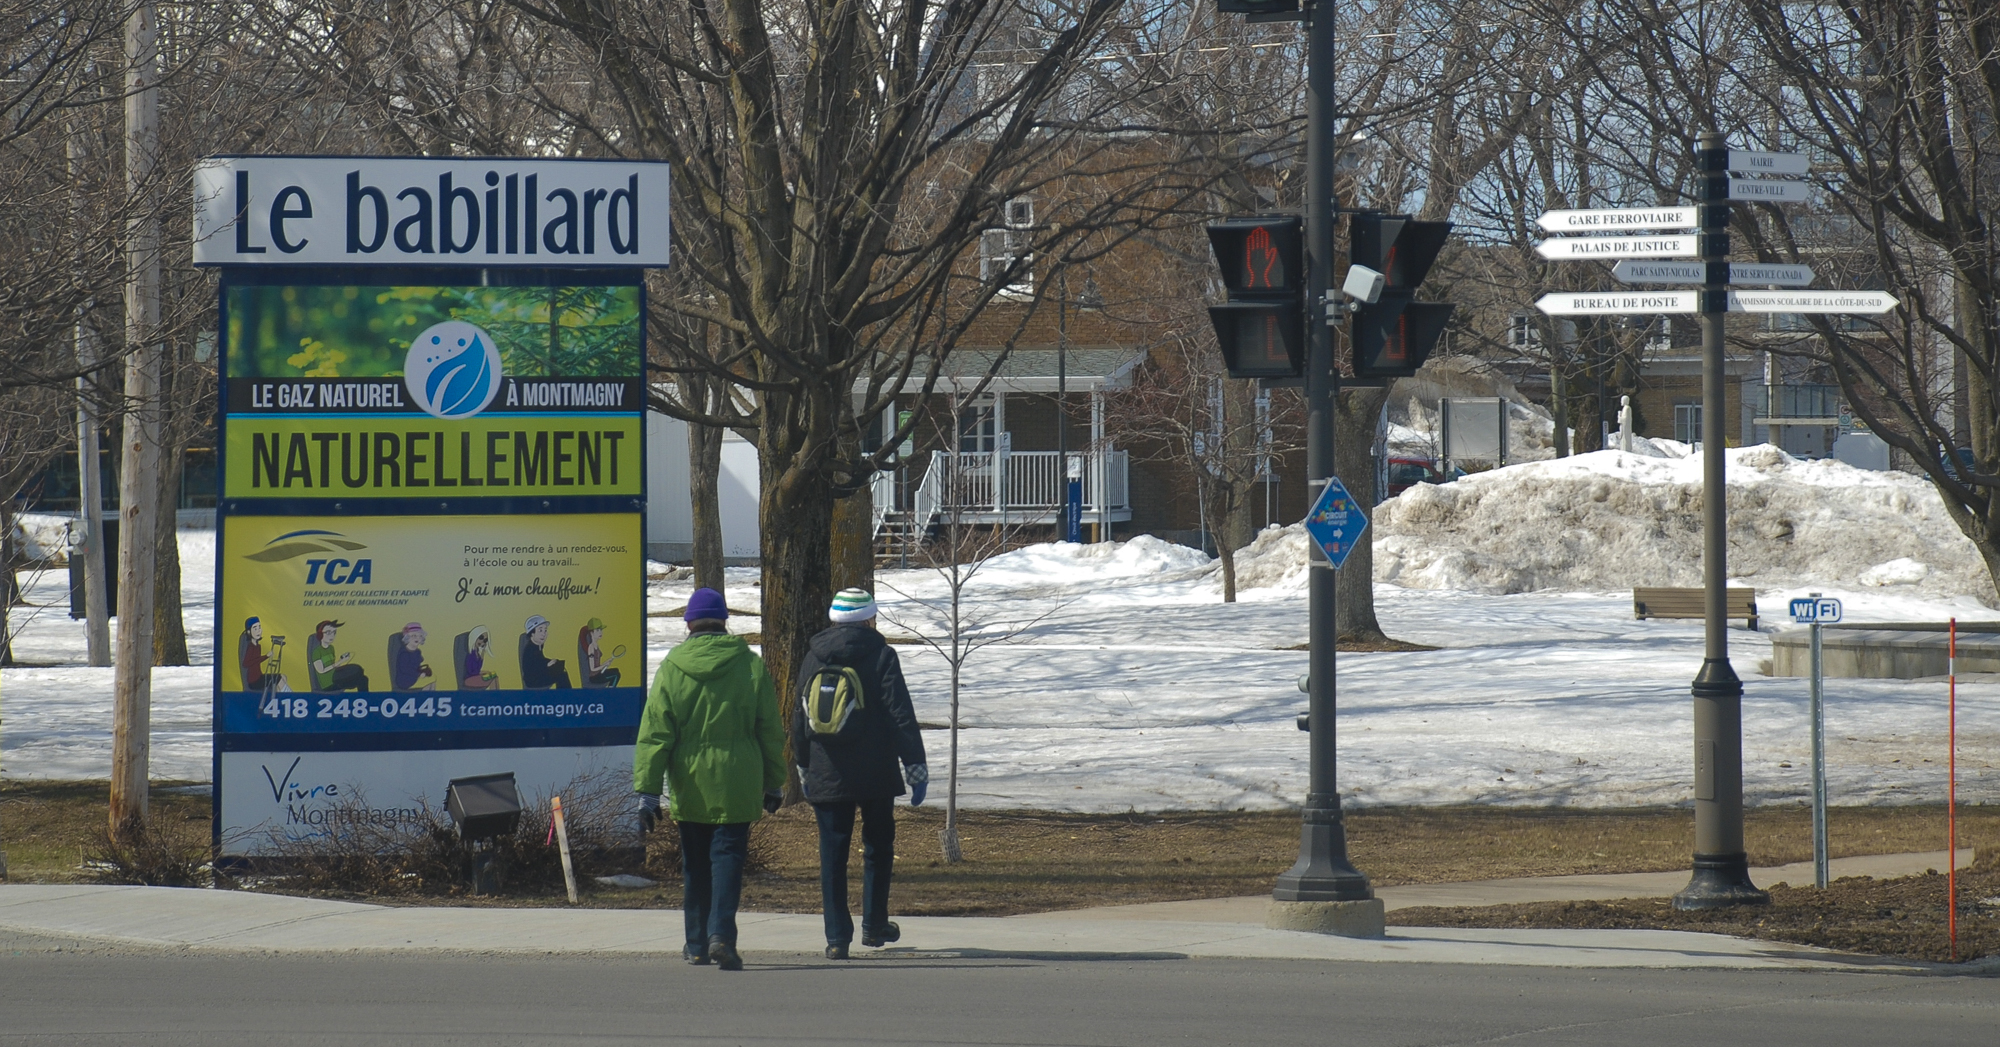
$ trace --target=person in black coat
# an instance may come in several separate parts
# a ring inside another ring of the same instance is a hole
[[[847,901],[847,871],[857,809],[863,821],[863,866],[862,944],[875,948],[900,938],[900,928],[888,919],[888,898],[894,858],[894,799],[910,787],[913,806],[923,802],[928,779],[923,742],[897,655],[874,626],[876,608],[871,594],[856,588],[838,593],[828,616],[834,625],[814,636],[798,672],[800,694],[795,695],[792,738],[802,789],[815,810],[818,827],[824,917],[828,959],[846,959],[854,928]],[[836,733],[814,733],[805,711],[806,692],[821,669],[831,666],[853,668],[861,683],[862,701]]]

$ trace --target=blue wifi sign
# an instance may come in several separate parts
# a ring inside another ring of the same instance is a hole
[[[1804,624],[1828,624],[1840,622],[1843,609],[1840,599],[1811,596],[1792,599],[1789,604],[1790,615],[1795,623]]]

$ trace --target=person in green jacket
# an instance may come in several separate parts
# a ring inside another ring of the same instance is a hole
[[[750,650],[744,638],[726,633],[727,608],[720,593],[704,587],[693,594],[684,615],[690,635],[668,655],[657,672],[645,704],[635,750],[634,782],[642,831],[650,831],[659,820],[663,788],[681,839],[684,879],[685,959],[696,966],[715,961],[723,970],[741,970],[736,924],[750,823],[778,807],[786,773],[783,758],[784,738],[774,684],[762,659]]]

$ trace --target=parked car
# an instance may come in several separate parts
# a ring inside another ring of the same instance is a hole
[[[1943,470],[1948,478],[1956,482],[1960,478],[1959,470],[1961,465],[1968,473],[1974,471],[1972,449],[1968,447],[1960,447],[1949,451],[1941,456]]]
[[[1419,483],[1443,484],[1446,480],[1436,463],[1428,459],[1400,457],[1390,457],[1386,464],[1387,479],[1386,483],[1388,496],[1393,497]]]

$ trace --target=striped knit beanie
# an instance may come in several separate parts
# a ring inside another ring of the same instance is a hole
[[[847,623],[864,621],[875,617],[877,610],[873,596],[865,590],[851,588],[839,592],[832,601],[829,613],[829,620],[835,623]]]

